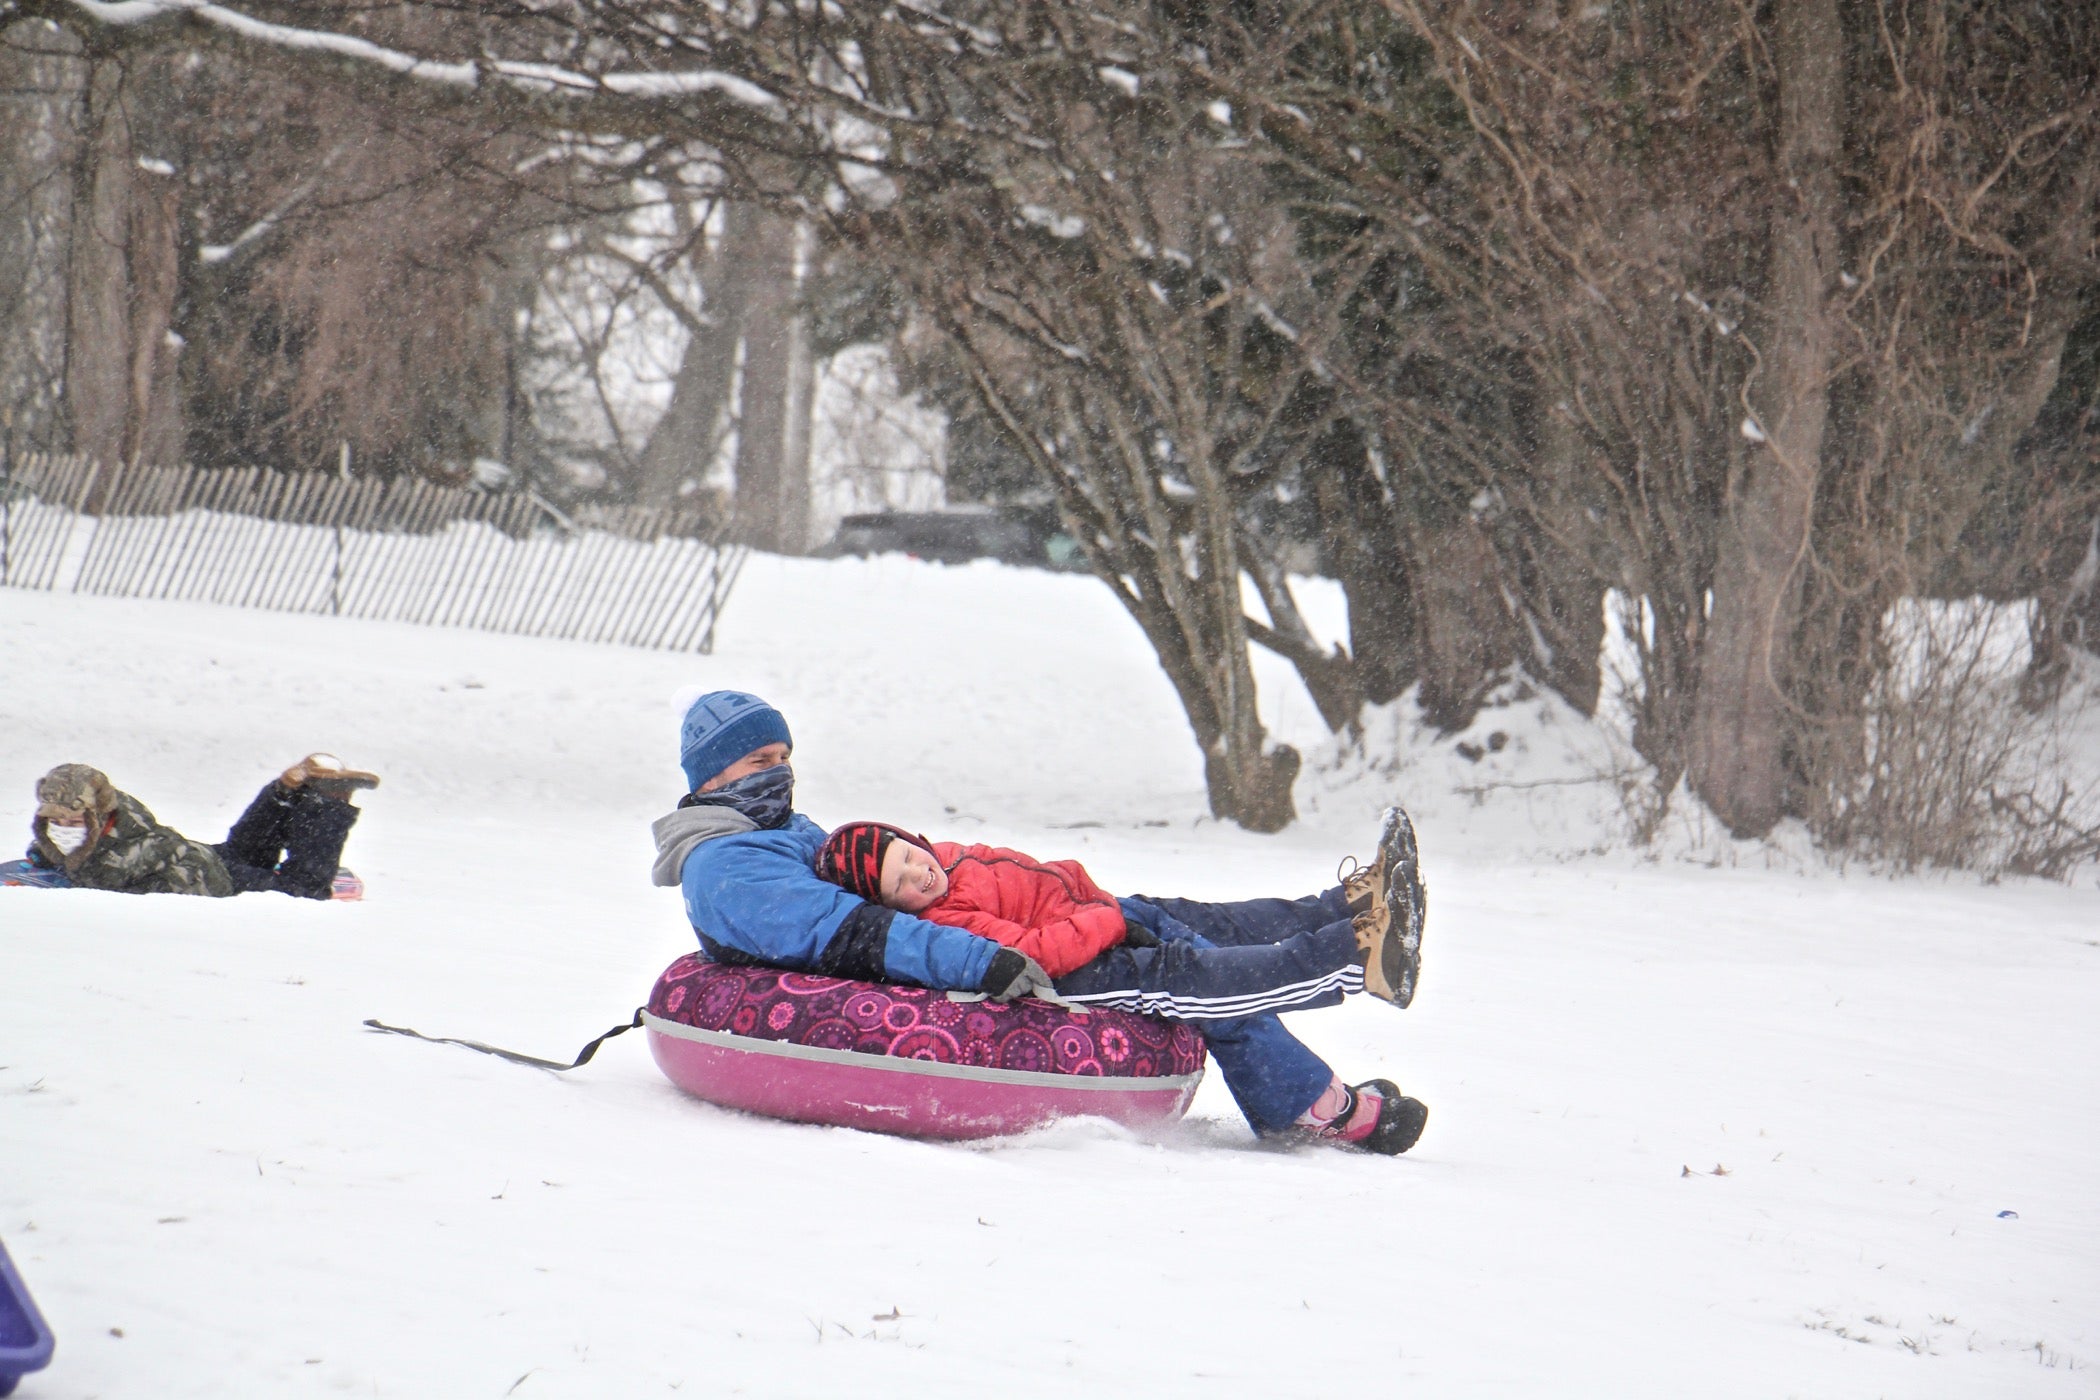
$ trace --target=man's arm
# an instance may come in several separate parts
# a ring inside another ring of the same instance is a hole
[[[793,831],[748,833],[704,842],[687,859],[681,882],[689,917],[695,929],[766,964],[865,981],[903,982],[943,989],[979,990],[999,945],[964,930],[946,927],[868,903],[817,878],[809,863],[815,845]]]

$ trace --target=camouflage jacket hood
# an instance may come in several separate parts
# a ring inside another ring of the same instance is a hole
[[[218,851],[158,823],[148,808],[125,792],[113,791],[114,806],[98,835],[68,857],[47,839],[47,820],[40,815],[32,823],[32,852],[41,862],[63,871],[76,887],[131,893],[172,893],[223,897],[237,893]]]

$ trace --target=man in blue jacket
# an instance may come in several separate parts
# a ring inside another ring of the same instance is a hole
[[[1057,992],[1052,980],[1034,960],[987,938],[872,903],[818,877],[813,866],[826,831],[793,809],[792,737],[783,716],[757,696],[721,690],[695,699],[682,722],[680,760],[690,789],[675,810],[652,824],[658,852],[651,876],[658,886],[679,886],[703,951],[719,963],[776,966],[848,979],[980,992],[998,1000]],[[1244,1114],[1261,1135],[1302,1133],[1340,1145],[1391,1155],[1411,1148],[1426,1122],[1427,1108],[1384,1079],[1350,1087],[1269,1013],[1194,1020]],[[1276,911],[1299,907],[1345,918],[1355,894],[1341,887],[1306,900],[1213,905],[1184,900],[1125,899],[1132,936],[1127,944],[1102,955],[1134,962],[1112,974],[1117,981],[1140,975],[1149,959],[1167,960],[1158,935],[1182,944],[1175,961],[1187,967],[1197,934],[1277,920]]]

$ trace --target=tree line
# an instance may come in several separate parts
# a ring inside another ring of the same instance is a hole
[[[392,471],[556,451],[579,396],[625,309],[683,331],[667,412],[602,452],[604,489],[650,498],[689,490],[735,425],[735,509],[752,539],[790,545],[806,513],[807,406],[813,363],[847,343],[883,343],[905,382],[949,414],[951,488],[1047,499],[1152,643],[1202,749],[1213,810],[1255,830],[1288,824],[1298,757],[1262,730],[1248,648],[1287,658],[1337,732],[1414,686],[1427,720],[1454,732],[1515,675],[1595,711],[1608,607],[1639,660],[1630,694],[1649,814],[1689,792],[1739,836],[1800,816],[1828,847],[1967,864],[1975,814],[1992,807],[2059,860],[2092,836],[2063,802],[1995,790],[1972,769],[1975,639],[1897,625],[1915,599],[2027,599],[2026,706],[2048,706],[2100,622],[2100,11],[1984,0],[1418,0],[697,6],[647,12],[612,3],[132,5],[0,0],[17,112],[0,249],[8,433],[124,456],[182,450],[204,461],[353,452]],[[1349,638],[1324,646],[1299,614],[1289,576],[1309,556],[1348,596]],[[1967,787],[1937,835],[1904,836],[1924,772]]]

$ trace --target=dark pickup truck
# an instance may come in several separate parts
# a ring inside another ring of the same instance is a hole
[[[938,511],[897,511],[849,515],[842,519],[833,538],[816,552],[823,558],[899,553],[934,562],[953,564],[984,558],[1015,565],[1062,570],[1084,569],[1077,544],[1052,523],[1030,513],[992,509],[958,508]]]

